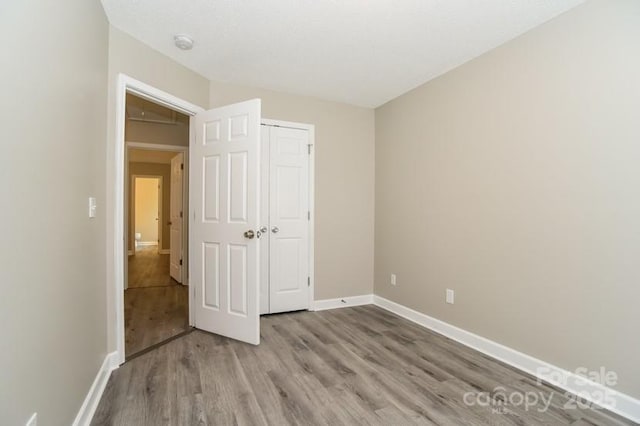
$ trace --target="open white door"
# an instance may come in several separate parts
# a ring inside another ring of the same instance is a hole
[[[261,108],[261,100],[255,99],[199,113],[195,116],[195,141],[190,150],[190,250],[190,284],[195,287],[194,317],[197,328],[253,344],[259,344],[260,335],[259,318],[258,257],[259,183],[259,151]]]
[[[171,159],[170,201],[170,218],[169,222],[170,230],[170,276],[181,284],[183,280],[182,253],[183,215],[183,185],[184,153],[179,153]]]

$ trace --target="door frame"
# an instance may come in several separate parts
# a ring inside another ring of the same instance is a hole
[[[280,120],[268,119],[263,118],[260,123],[263,125],[277,127],[282,127],[294,129],[307,130],[309,135],[309,167],[308,171],[309,191],[309,210],[310,214],[309,227],[309,277],[310,281],[309,288],[309,303],[308,310],[313,312],[315,303],[315,231],[314,233],[315,225],[315,152],[316,148],[315,133],[315,125],[311,124],[292,122]]]
[[[117,79],[115,98],[115,132],[113,141],[114,145],[114,172],[108,184],[113,186],[114,193],[113,218],[114,231],[113,236],[113,252],[108,256],[113,256],[113,285],[115,290],[113,310],[110,314],[109,318],[115,318],[116,366],[125,363],[124,289],[125,256],[128,256],[128,243],[125,231],[125,187],[126,157],[125,130],[126,94],[130,93],[180,112],[191,117],[205,109],[119,72]],[[189,324],[193,326],[192,304],[193,289],[189,289]],[[195,135],[193,120],[190,120],[189,146],[194,142]]]
[[[136,199],[135,183],[137,178],[158,179],[158,212],[157,225],[158,229],[157,232],[158,238],[157,243],[159,255],[162,247],[163,238],[162,237],[162,226],[163,216],[162,218],[163,200],[162,195],[164,187],[163,176],[151,174],[135,174],[131,175],[130,190],[130,203],[132,210],[131,220],[132,219],[135,226],[135,197]],[[125,288],[128,288],[128,281],[125,275]],[[127,247],[128,249],[129,237],[129,232],[127,232]],[[135,251],[135,239],[134,241],[134,253]],[[126,231],[129,231],[128,226]]]

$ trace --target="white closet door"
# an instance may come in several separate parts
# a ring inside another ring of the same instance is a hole
[[[194,308],[196,327],[208,331],[257,345],[260,341],[258,272],[259,252],[258,241],[256,237],[259,218],[259,153],[261,102],[257,99],[202,112],[195,116],[195,142],[190,151],[191,218],[190,237],[190,284],[195,287]]]
[[[261,234],[260,243],[260,314],[266,314],[270,313],[269,301],[270,297],[269,292],[270,268],[269,264],[270,260],[269,251],[270,233],[269,229],[270,185],[270,131],[271,127],[263,124],[261,128],[260,153],[261,163],[261,178],[260,201],[260,222],[261,230],[267,231]]]
[[[270,272],[269,287],[269,309],[271,313],[297,310],[309,308],[309,175],[309,155],[308,151],[309,135],[307,130],[293,129],[281,127],[270,127],[269,190],[269,268]]]

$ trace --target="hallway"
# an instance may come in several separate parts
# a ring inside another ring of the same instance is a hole
[[[129,256],[128,283],[128,288],[125,292],[125,353],[128,358],[147,348],[188,330],[188,287],[178,283],[169,276],[169,254],[158,254],[156,246],[137,248],[135,256]]]

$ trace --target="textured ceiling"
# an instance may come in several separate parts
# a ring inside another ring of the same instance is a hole
[[[370,107],[375,107],[509,40],[583,2],[583,0],[241,0],[102,0],[111,24],[210,79],[306,95]],[[180,51],[173,45],[173,35],[186,32],[196,40],[192,51]]]

